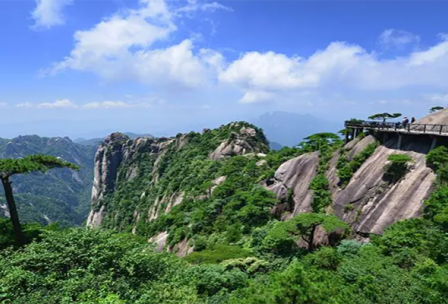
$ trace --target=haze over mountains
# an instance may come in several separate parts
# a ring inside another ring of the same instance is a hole
[[[58,222],[66,226],[80,225],[85,220],[90,204],[90,198],[93,175],[93,160],[97,146],[85,146],[75,143],[67,137],[46,138],[35,135],[27,135],[10,139],[0,139],[0,158],[19,158],[27,155],[38,154],[44,154],[56,156],[80,166],[80,170],[76,172],[66,169],[55,169],[48,172],[16,176],[12,178],[13,186],[22,222],[39,222],[43,224]],[[0,217],[4,217],[9,215],[3,195],[3,189],[0,189]]]
[[[301,114],[279,111],[269,113],[265,113],[251,122],[255,125],[263,129],[265,134],[271,143],[277,143],[283,146],[295,146],[306,137],[312,134],[320,132],[331,132],[335,133],[339,130],[343,128],[342,124],[319,118],[310,114]]]

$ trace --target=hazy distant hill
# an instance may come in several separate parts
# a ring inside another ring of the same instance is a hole
[[[302,141],[303,138],[315,133],[322,132],[336,132],[344,127],[340,124],[322,119],[309,114],[301,114],[276,111],[277,112],[266,113],[262,115],[257,119],[251,122],[261,128],[262,128],[267,137],[271,142],[279,144],[283,146],[293,146]]]
[[[74,140],[75,143],[86,146],[97,146],[105,139],[103,138],[96,138],[88,139],[82,138],[78,138]],[[154,137],[150,134],[138,134],[130,132],[126,132],[122,134],[128,135],[130,139],[134,139],[138,137]]]
[[[36,222],[47,223],[57,221],[65,225],[80,225],[86,218],[90,204],[90,197],[93,179],[93,160],[96,147],[77,144],[73,142],[67,137],[46,138],[35,135],[17,137],[10,140],[0,138],[0,158],[18,158],[32,154],[45,154],[57,156],[80,166],[80,170],[76,172],[66,169],[55,169],[43,174],[32,174],[12,177],[13,187],[18,205],[20,217],[23,222]],[[0,189],[0,216],[7,216],[8,212],[3,195],[3,189]]]

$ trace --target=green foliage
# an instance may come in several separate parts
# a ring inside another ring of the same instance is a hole
[[[379,114],[375,114],[368,117],[368,119],[378,120],[382,120],[385,123],[387,119],[389,119],[397,118],[403,115],[400,113],[391,113],[393,114],[387,113],[377,113]]]
[[[144,241],[129,235],[118,235],[97,230],[89,230],[71,229],[63,232],[44,231],[41,242],[30,244],[21,251],[16,252],[4,251],[0,256],[0,294],[6,294],[6,298],[12,300],[16,303],[107,303],[113,299],[129,303],[135,303],[140,297],[148,292],[163,292],[174,289],[177,284],[192,285],[181,276],[186,269],[182,262],[171,255],[155,253]],[[165,290],[156,291],[150,287],[154,284],[170,283]]]
[[[331,133],[317,133],[312,135],[305,138],[304,137],[304,141],[298,144],[298,147],[302,150],[306,152],[321,151],[328,149],[332,147],[337,146],[342,144],[341,138],[337,134]]]
[[[27,156],[38,154],[51,155],[55,157],[60,157],[69,162],[80,166],[80,170],[75,173],[70,169],[64,168],[55,169],[48,171],[44,174],[36,173],[17,175],[11,177],[14,187],[14,193],[21,222],[26,223],[38,222],[45,225],[51,222],[58,222],[65,226],[81,225],[90,210],[90,200],[93,176],[93,160],[96,147],[88,147],[73,143],[69,138],[48,138],[36,136],[20,136],[10,140],[0,139],[0,158],[9,159],[22,159]],[[5,203],[2,199],[4,189],[0,189],[0,204]]]
[[[215,253],[208,250],[210,255],[197,266],[186,263],[196,253],[183,259],[167,253],[155,253],[145,240],[128,234],[115,234],[108,231],[72,229],[61,231],[41,231],[38,240],[19,251],[8,249],[0,251],[0,297],[4,303],[76,303],[153,304],[198,303],[269,304],[292,303],[354,303],[359,304],[446,303],[447,281],[448,270],[445,266],[448,240],[446,234],[428,221],[416,219],[400,222],[387,229],[384,235],[373,238],[372,244],[363,245],[352,240],[342,241],[337,248],[323,247],[305,255],[292,251],[283,258],[273,256],[268,260],[255,257],[239,256],[244,250],[237,246],[215,246]],[[267,235],[263,230],[271,231],[276,227],[284,227],[283,231],[294,240],[312,225],[319,224],[328,231],[333,231],[342,225],[338,220],[322,214],[307,214],[293,218],[290,222],[279,222],[255,229],[254,239],[259,238],[263,242]],[[259,240],[249,246],[258,246]]]
[[[408,167],[408,163],[412,162],[412,158],[405,154],[393,154],[388,156],[388,160],[390,164],[385,165],[383,178],[387,181],[391,183],[395,183],[401,179],[407,173],[409,169]]]
[[[430,151],[426,156],[426,162],[427,166],[434,170],[436,172],[440,170],[440,169],[448,164],[448,148],[444,146],[440,146]]]
[[[338,253],[342,255],[342,256],[351,257],[356,256],[363,245],[363,244],[358,242],[354,240],[342,240],[340,244],[337,248]]]
[[[266,253],[270,253],[281,256],[291,256],[296,254],[299,249],[296,241],[297,237],[291,233],[291,222],[275,222],[271,228],[267,232],[259,230],[254,231],[254,238],[257,237],[261,239],[253,243],[253,246],[257,247],[257,250]]]
[[[416,250],[420,254],[427,256],[437,261],[443,262],[447,260],[448,236],[441,230],[429,221],[418,219],[411,219],[399,222],[391,226],[385,231],[382,237],[374,239],[374,244],[377,244],[379,248],[381,248],[386,255],[396,255],[407,249],[407,248]]]
[[[348,161],[346,155],[340,155],[337,166],[338,170],[338,176],[340,180],[340,186],[345,187],[350,181],[353,175],[362,165],[375,151],[379,143],[375,143],[369,144],[365,149],[355,156],[352,161]]]
[[[198,252],[194,252],[183,259],[189,262],[195,264],[214,264],[219,263],[226,260],[232,259],[243,258],[247,257],[251,255],[251,253],[237,246],[221,245],[216,245],[209,249]]]
[[[435,106],[431,108],[429,112],[431,113],[435,113],[436,112],[444,109],[444,107],[440,106]]]
[[[313,199],[311,205],[313,212],[318,213],[325,213],[325,207],[329,206],[332,202],[332,198],[331,193],[329,188],[329,184],[328,180],[324,174],[319,174],[311,181],[310,188],[313,192]]]
[[[30,243],[34,240],[40,240],[41,235],[43,231],[59,231],[60,229],[58,224],[54,224],[48,225],[44,228],[38,224],[24,224],[22,226],[24,234],[26,244]],[[15,246],[14,237],[14,233],[12,225],[9,219],[0,219],[0,250]]]
[[[16,174],[25,174],[33,172],[45,172],[53,168],[68,168],[78,170],[79,166],[72,164],[54,156],[37,154],[38,155],[32,155],[26,156],[20,159],[0,159],[0,178],[6,178]]]

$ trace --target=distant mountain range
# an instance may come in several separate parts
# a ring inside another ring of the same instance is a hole
[[[32,135],[16,137],[10,140],[0,138],[0,158],[18,158],[32,154],[46,154],[60,157],[81,167],[80,171],[74,172],[68,169],[54,169],[44,174],[40,173],[16,176],[12,178],[13,186],[21,220],[25,222],[38,222],[45,224],[57,221],[66,226],[81,225],[86,218],[90,207],[90,199],[93,180],[93,165],[96,146],[84,146],[73,142],[67,137],[59,137],[49,138]],[[0,216],[8,216],[8,209],[3,194],[3,190],[0,186]]]
[[[250,122],[263,129],[264,132],[271,144],[271,149],[279,149],[279,145],[284,146],[295,146],[306,137],[312,134],[320,132],[336,132],[343,128],[341,124],[323,119],[309,114],[301,114],[277,111],[276,112],[266,113],[255,119]]]
[[[97,146],[105,139],[103,138],[96,138],[88,139],[82,138],[78,138],[74,140],[73,141],[73,142],[84,146]],[[124,134],[130,137],[130,139],[134,139],[138,137],[154,137],[150,134],[138,134],[130,132],[126,132],[122,134]]]

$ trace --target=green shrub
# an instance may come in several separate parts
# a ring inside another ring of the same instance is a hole
[[[376,143],[369,144],[365,149],[355,156],[353,160],[349,162],[344,154],[340,156],[337,167],[338,169],[338,176],[340,180],[339,184],[343,189],[349,183],[353,175],[362,165],[374,152],[378,145],[377,141]]]
[[[313,212],[318,213],[324,213],[326,207],[332,203],[332,198],[331,193],[329,188],[329,184],[328,180],[324,174],[318,174],[312,181],[310,185],[310,190],[314,191],[313,192],[313,200],[311,201],[311,205]]]
[[[338,253],[342,255],[347,257],[356,256],[363,245],[363,244],[354,240],[342,240],[340,244],[337,248]]]
[[[216,245],[211,249],[207,249],[200,252],[194,252],[183,259],[193,264],[214,264],[219,263],[226,260],[233,259],[249,257],[251,254],[250,252],[241,248],[237,246],[223,245]]]
[[[344,206],[344,212],[349,212],[354,210],[354,205],[352,204],[348,204]]]
[[[387,160],[391,163],[385,166],[383,178],[390,183],[394,183],[400,180],[408,171],[408,163],[412,162],[412,158],[405,154],[393,154],[388,156]]]
[[[431,168],[436,172],[442,167],[448,164],[448,148],[444,146],[440,146],[430,151],[426,156],[426,162],[427,166]]]

